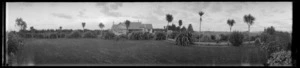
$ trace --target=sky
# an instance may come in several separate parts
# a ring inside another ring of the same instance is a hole
[[[241,31],[248,31],[248,25],[244,21],[243,16],[250,14],[255,17],[254,23],[251,27],[250,31],[263,31],[264,28],[272,26],[277,30],[284,31],[292,32],[292,2],[6,2],[6,30],[9,31],[16,30],[20,29],[15,25],[15,20],[18,18],[22,18],[27,24],[27,29],[32,26],[36,29],[57,29],[61,26],[65,29],[82,29],[81,22],[86,22],[85,28],[93,30],[95,29],[99,30],[100,29],[98,25],[101,21],[105,26],[104,29],[111,29],[112,23],[117,24],[126,20],[129,20],[133,22],[141,22],[145,24],[152,24],[154,28],[162,28],[167,25],[166,14],[171,14],[174,18],[170,25],[174,24],[178,27],[178,21],[181,20],[183,21],[183,25],[187,28],[190,23],[195,31],[199,31],[200,21],[199,11],[203,11],[205,13],[202,17],[201,31],[229,31],[229,26],[227,23],[227,19],[234,19],[236,23],[233,25],[232,30]]]

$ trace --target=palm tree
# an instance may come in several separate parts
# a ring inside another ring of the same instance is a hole
[[[171,14],[167,14],[166,17],[167,22],[168,21],[166,29],[167,29],[167,33],[166,38],[167,40],[168,34],[168,26],[171,21],[172,23],[173,17]]]
[[[99,26],[101,30],[101,36],[102,34],[103,28],[105,27],[103,23],[100,23]]]
[[[227,23],[230,27],[230,33],[231,31],[232,27],[235,23],[236,22],[232,19],[228,19],[227,22]]]
[[[128,29],[130,25],[131,22],[128,20],[126,20],[125,23],[127,31],[127,35],[129,31]]]
[[[200,18],[200,22],[199,33],[200,31],[199,36],[201,32],[201,27],[202,17],[204,14],[204,12],[202,11],[199,12]],[[200,43],[200,38],[199,41]]]
[[[179,20],[178,25],[179,23],[179,29],[182,25],[182,20]],[[180,29],[179,31],[181,32]]]
[[[250,27],[254,22],[255,18],[250,14],[249,15],[245,15],[244,18],[245,23],[247,23],[248,27],[248,37],[251,37],[249,36],[250,32]],[[249,40],[250,41],[250,38],[248,38],[248,42]],[[250,43],[250,42],[249,42],[249,43]]]
[[[250,27],[254,22],[255,18],[250,14],[249,15],[245,15],[244,18],[245,23],[247,23],[248,27],[248,32],[250,32]]]
[[[83,22],[82,23],[83,31],[86,23],[84,22]]]
[[[62,30],[62,26],[60,26],[59,29]]]
[[[182,26],[182,20],[179,20],[178,24],[180,25],[178,26]]]

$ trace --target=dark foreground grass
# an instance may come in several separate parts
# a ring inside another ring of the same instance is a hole
[[[154,64],[163,65],[174,65],[178,64],[183,65],[241,65],[241,63],[249,63],[252,65],[261,64],[266,61],[265,57],[263,52],[256,47],[214,47],[184,46],[178,46],[166,41],[144,40],[135,41],[131,40],[119,41],[112,40],[90,39],[27,39],[24,47],[18,55],[18,64],[25,64],[32,63],[36,65],[45,65],[77,64],[81,65],[86,64],[145,64],[156,65]]]

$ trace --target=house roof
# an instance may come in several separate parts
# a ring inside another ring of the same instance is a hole
[[[152,24],[144,24],[144,28],[149,29],[153,29]]]
[[[150,29],[154,28],[152,26],[152,24],[143,24],[140,22],[131,22],[128,28],[129,29],[142,29],[143,28]],[[125,23],[120,23],[116,25],[113,25],[112,28],[114,28],[118,27],[120,29],[126,29],[126,27]]]
[[[141,29],[143,27],[141,23],[142,22],[131,22],[128,28],[129,29]]]

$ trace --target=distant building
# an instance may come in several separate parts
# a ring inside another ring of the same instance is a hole
[[[151,25],[153,24],[143,24],[140,22],[131,22],[128,28],[129,32],[148,32],[152,33],[153,26]],[[126,34],[127,31],[125,23],[120,23],[118,24],[113,24],[113,25],[111,29],[116,35],[125,34]]]

